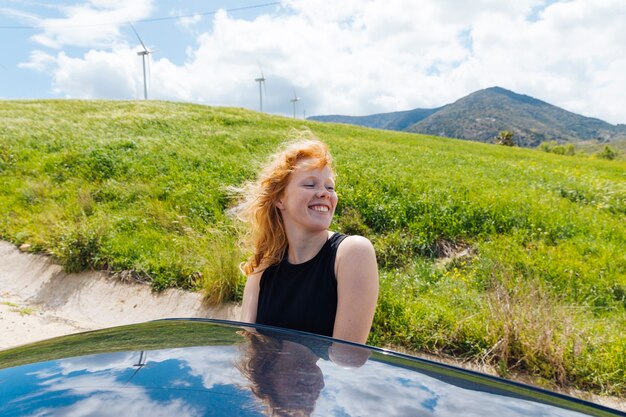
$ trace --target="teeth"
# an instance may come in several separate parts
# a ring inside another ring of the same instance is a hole
[[[315,211],[322,212],[328,212],[328,207],[324,206],[311,206],[310,208]]]

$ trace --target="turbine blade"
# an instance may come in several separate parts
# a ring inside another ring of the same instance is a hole
[[[147,49],[141,38],[131,22],[130,21],[128,22],[132,29],[135,34],[140,42],[143,48],[146,53],[150,53]]]
[[[259,61],[257,59],[257,65],[260,71],[261,75],[260,79],[261,78],[264,82],[265,79],[262,67]]]

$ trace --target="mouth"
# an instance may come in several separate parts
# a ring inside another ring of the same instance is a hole
[[[317,212],[329,212],[330,210],[330,208],[328,206],[324,205],[313,205],[309,206],[309,210],[310,209]]]

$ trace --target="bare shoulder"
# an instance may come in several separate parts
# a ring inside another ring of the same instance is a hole
[[[369,271],[373,274],[377,272],[376,256],[374,248],[370,240],[362,236],[354,235],[345,238],[338,247],[335,265],[335,270],[337,278],[339,279],[345,276],[347,272],[350,276],[352,271]]]
[[[375,256],[374,248],[370,240],[365,237],[357,235],[348,236],[342,241],[337,250],[337,258],[351,258],[354,256]]]

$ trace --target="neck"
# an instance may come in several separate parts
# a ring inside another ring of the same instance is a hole
[[[305,234],[287,233],[287,237],[289,245],[287,254],[289,263],[298,264],[305,262],[313,258],[320,250],[326,242],[331,234],[331,232],[325,230],[311,234]]]

